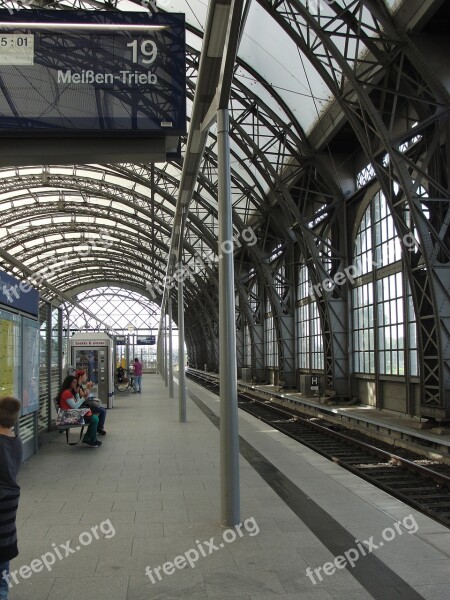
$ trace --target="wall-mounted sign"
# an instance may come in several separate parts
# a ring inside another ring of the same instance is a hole
[[[19,10],[11,13],[3,9],[0,13],[0,133],[9,132],[63,135],[85,133],[103,135],[125,133],[178,136],[186,133],[185,28],[184,14],[86,11]]]
[[[8,307],[28,313],[37,317],[39,310],[39,292],[31,284],[26,281],[20,281],[9,275],[0,271],[0,303]]]
[[[137,336],[136,344],[139,345],[155,345],[156,341],[156,336],[154,335],[151,335],[147,336]]]
[[[103,346],[108,346],[110,342],[109,340],[99,339],[101,340],[85,340],[75,339],[72,343],[74,347],[75,346],[80,347],[78,346],[87,347],[91,347],[96,346],[94,347]]]

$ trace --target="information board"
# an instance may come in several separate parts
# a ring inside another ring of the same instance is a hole
[[[31,284],[24,280],[20,281],[4,272],[0,270],[0,305],[4,305],[8,308],[12,308],[29,313],[37,317],[39,309],[39,292]]]
[[[11,14],[2,10],[0,14],[0,135],[12,131],[27,134],[60,134],[87,132],[91,135],[96,132],[103,135],[134,132],[138,135],[182,135],[186,133],[185,26],[183,14],[87,11],[20,10]]]
[[[137,340],[136,341],[137,345],[154,345],[156,342],[156,336],[154,335],[149,335],[147,336],[137,336]]]

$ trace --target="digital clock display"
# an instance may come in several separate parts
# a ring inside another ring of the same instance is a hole
[[[183,135],[186,131],[185,32],[184,15],[180,14],[73,11],[48,11],[20,10],[10,15],[7,11],[0,11],[0,76],[2,83],[0,91],[0,133],[14,131],[43,133],[100,132],[104,135],[115,132],[127,132]]]
[[[33,65],[34,59],[34,35],[30,34],[2,34],[0,37],[0,65]]]

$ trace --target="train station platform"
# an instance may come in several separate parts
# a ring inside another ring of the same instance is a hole
[[[18,525],[20,555],[10,565],[18,580],[11,589],[10,600],[78,600],[81,596],[99,600],[208,600],[395,600],[447,600],[450,581],[450,534],[449,530],[243,412],[238,415],[241,441],[241,528],[224,528],[220,524],[219,398],[188,380],[188,424],[178,423],[178,398],[170,399],[159,375],[143,375],[143,395],[125,393],[116,397],[116,407],[108,412],[102,448],[68,447],[62,434],[51,435],[47,444],[22,466],[19,479],[22,489]]]

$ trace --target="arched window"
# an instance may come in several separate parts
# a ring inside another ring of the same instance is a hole
[[[271,305],[269,300],[266,301],[266,312],[264,321],[265,331],[265,367],[278,367],[279,358],[278,351],[278,341],[277,337],[274,317],[271,311]]]
[[[353,261],[356,272],[352,293],[354,368],[355,372],[402,376],[406,374],[408,365],[410,375],[418,375],[418,370],[415,315],[408,283],[403,271],[401,259],[401,248],[397,232],[384,195],[380,190],[374,197],[364,213],[355,239]],[[409,357],[410,363],[405,366],[405,360]]]
[[[324,367],[323,344],[321,324],[317,306],[311,286],[307,266],[300,266],[297,293],[298,306],[296,311],[297,331],[298,367],[304,369],[322,370]]]
[[[150,336],[156,336],[161,318],[161,309],[157,304],[141,294],[122,288],[112,286],[110,287],[100,287],[81,292],[76,297],[79,307],[72,307],[66,304],[66,308],[64,312],[63,327],[64,334],[63,341],[67,342],[71,331],[93,331],[98,324],[87,317],[82,308],[89,310],[110,327],[110,332],[118,337],[117,350],[117,359],[125,358],[127,354],[126,349],[127,343],[131,352],[139,357],[146,368],[153,368],[156,363],[157,346],[147,341]],[[176,361],[178,354],[178,328],[173,323],[173,354]],[[66,352],[66,346],[62,349]]]
[[[250,329],[247,323],[244,328],[244,364],[246,367],[250,367],[252,363],[251,346],[251,340]]]

